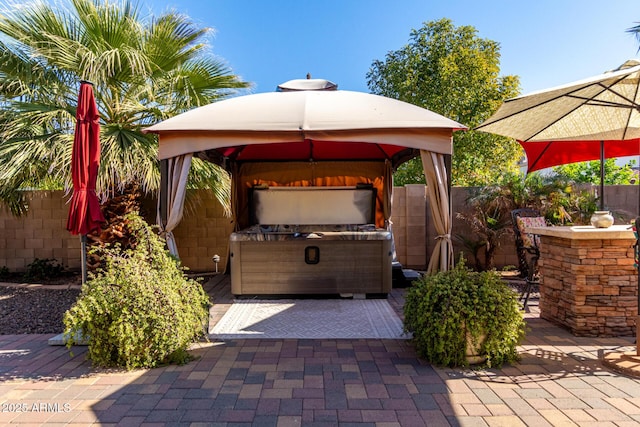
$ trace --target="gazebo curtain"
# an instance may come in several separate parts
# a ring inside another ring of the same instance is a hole
[[[166,191],[167,203],[167,220],[165,225],[160,212],[160,205],[162,202],[162,194],[158,199],[158,211],[157,222],[160,228],[161,233],[165,236],[168,248],[171,254],[178,257],[178,251],[174,236],[172,232],[177,226],[183,217],[183,210],[188,176],[191,164],[192,154],[187,154],[167,159],[168,164],[167,173],[167,187]]]
[[[437,234],[437,241],[428,266],[427,273],[450,270],[454,263],[451,235],[452,229],[452,222],[448,190],[448,178],[443,154],[421,150],[421,157],[426,178],[431,214]],[[168,203],[168,219],[164,225],[158,208],[158,223],[166,238],[168,248],[173,255],[179,256],[174,237],[172,232],[182,219],[187,180],[191,162],[192,154],[187,154],[168,159],[168,189],[167,193]],[[388,226],[391,210],[389,192],[383,204],[384,215]],[[392,178],[389,164],[386,164],[384,178],[387,185],[392,182]],[[234,196],[238,196],[237,192],[239,188],[235,188]]]
[[[448,181],[446,168],[443,154],[421,150],[421,157],[425,174],[427,186],[427,192],[429,197],[431,213],[437,235],[436,240],[436,244],[427,268],[427,274],[433,273],[437,271],[448,271],[453,265],[453,250],[451,237],[452,227],[452,222],[450,204],[448,192]]]

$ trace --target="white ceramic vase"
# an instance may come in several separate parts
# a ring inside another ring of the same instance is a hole
[[[613,225],[614,221],[613,217],[609,211],[595,211],[590,220],[592,225],[597,228],[607,228]]]

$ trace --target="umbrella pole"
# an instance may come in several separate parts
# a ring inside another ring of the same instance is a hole
[[[86,234],[82,234],[80,237],[81,245],[81,264],[82,282],[83,286],[87,281],[87,254],[86,250],[87,242],[87,238]]]
[[[636,355],[640,357],[640,344],[637,342],[640,337],[640,260],[637,255],[640,248],[640,215],[635,220],[635,224],[636,232],[638,235],[634,249],[634,257],[636,260],[637,276],[637,280],[638,285],[637,290],[637,304],[636,331]]]
[[[600,210],[603,211],[604,209],[604,164],[605,156],[604,141],[600,141]]]
[[[635,220],[636,236],[637,240],[634,249],[634,259],[636,260],[637,276],[637,287],[636,291],[637,295],[637,306],[636,329],[636,355],[640,357],[640,346],[638,342],[638,338],[640,338],[640,256],[638,256],[640,249],[640,175],[636,179],[639,181],[638,186],[638,215]]]

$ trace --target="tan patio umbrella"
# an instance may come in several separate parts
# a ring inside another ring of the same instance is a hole
[[[604,159],[640,154],[640,61],[634,59],[627,61],[615,70],[582,80],[507,100],[489,119],[474,129],[514,138],[522,144],[527,154],[530,171],[552,166],[582,161],[601,159],[600,206],[604,210]],[[638,301],[637,336],[640,336],[640,290],[638,290]],[[640,285],[640,266],[638,266],[638,280]],[[640,356],[640,346],[636,351]]]
[[[604,183],[602,160],[640,154],[640,60],[628,60],[615,70],[568,84],[532,93],[505,101],[496,113],[474,129],[514,138],[520,142],[526,152],[529,171],[563,164],[601,159],[601,180],[600,187],[601,209],[604,209],[603,187]]]

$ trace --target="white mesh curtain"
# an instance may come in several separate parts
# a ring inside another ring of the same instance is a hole
[[[191,164],[192,154],[187,154],[168,159],[167,186],[167,221],[164,225],[160,212],[161,197],[158,198],[158,207],[157,222],[166,240],[168,249],[172,255],[178,257],[178,251],[173,233],[171,232],[177,227],[183,216],[183,209],[186,192],[186,188],[188,176]]]
[[[451,237],[452,223],[448,190],[448,184],[447,173],[444,159],[444,155],[427,151],[421,150],[421,157],[425,174],[430,205],[431,214],[437,235],[436,240],[436,244],[427,269],[427,274],[433,273],[437,271],[448,271],[453,265],[453,250]]]

